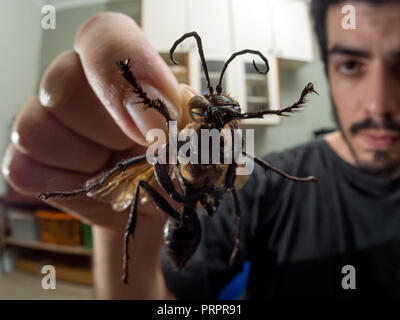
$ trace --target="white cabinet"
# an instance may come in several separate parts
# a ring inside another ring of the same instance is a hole
[[[269,62],[270,70],[266,75],[260,74],[254,69],[252,56],[245,56],[240,65],[240,70],[242,74],[242,78],[240,82],[241,86],[237,89],[240,94],[240,100],[242,112],[256,112],[268,109],[278,109],[280,104],[279,85],[279,78],[278,61],[276,57],[272,55],[266,55]],[[280,123],[280,117],[273,115],[267,115],[262,118],[257,118],[245,120],[243,122],[244,124],[259,125],[272,125]],[[261,70],[265,70],[265,66],[260,59],[255,59],[258,68]]]
[[[232,35],[230,23],[230,15],[229,4],[231,0],[186,0],[189,5],[188,12],[188,31],[196,31],[202,39],[203,47],[205,55],[210,54],[224,54],[229,55],[232,51]]]
[[[249,49],[258,50],[265,54],[270,54],[273,50],[273,36],[271,18],[272,20],[271,3],[267,0],[253,0],[249,1],[239,0],[231,0],[232,20],[232,30],[234,37],[234,51],[238,51],[244,49]]]
[[[260,51],[266,55],[274,54],[279,58],[305,62],[313,60],[312,34],[308,2],[304,0],[200,0],[142,0],[142,27],[152,45],[160,52],[168,52],[173,42],[186,32],[196,31],[202,39],[205,54],[224,54],[229,55],[233,52],[247,48]],[[178,47],[177,52],[186,52],[190,50],[196,50],[196,45],[194,39],[189,39]]]
[[[269,55],[273,54],[280,58],[290,60],[305,62],[313,60],[312,33],[309,12],[309,5],[307,1],[303,0],[230,0],[232,15],[232,28],[233,46],[236,51],[246,48],[257,50]]]
[[[230,22],[230,15],[229,4],[231,0],[220,0],[216,1],[212,0],[170,0],[166,1],[156,0],[142,0],[142,27],[153,47],[160,52],[168,52],[175,40],[182,36],[186,32],[196,31],[202,39],[204,53],[219,54],[221,53],[228,54],[232,51],[232,40]],[[177,52],[185,52],[198,49],[194,39],[190,38],[177,47]]]
[[[154,0],[142,0],[142,11],[141,26],[152,46],[159,52],[168,52],[175,40],[187,32],[186,23],[186,7],[185,0],[170,0],[166,1]],[[187,51],[187,43],[183,43],[175,50],[179,52]]]
[[[313,60],[312,35],[312,31],[307,2],[303,0],[270,0],[272,3],[274,38],[275,52],[278,57],[284,59],[307,62]]]
[[[229,66],[224,76],[223,91],[228,93],[237,99],[241,105],[243,112],[256,111],[266,108],[275,109],[280,106],[279,79],[279,72],[278,61],[306,62],[313,60],[312,38],[308,4],[305,0],[171,0],[167,1],[155,0],[142,0],[142,26],[151,43],[160,53],[167,53],[176,39],[186,32],[195,31],[200,34],[213,88],[217,85],[220,72],[225,61],[235,52],[245,49],[250,49],[259,51],[269,59],[270,71],[266,76],[253,71],[252,60],[259,64],[261,70],[265,69],[259,57],[249,54],[237,57]],[[205,79],[201,64],[195,39],[191,38],[185,41],[178,47],[177,51],[187,53],[189,84],[198,91],[204,93],[205,85]],[[262,119],[250,119],[244,122],[252,124],[280,124],[280,118],[276,116],[267,116]]]

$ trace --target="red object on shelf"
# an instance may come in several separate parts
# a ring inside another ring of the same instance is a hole
[[[79,246],[82,244],[82,227],[80,221],[76,219],[71,215],[66,213],[54,211],[46,210],[37,210],[36,215],[38,219],[39,228],[39,232],[41,241],[48,243],[53,243],[62,245]]]

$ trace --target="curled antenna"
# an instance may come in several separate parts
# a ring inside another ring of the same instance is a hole
[[[195,32],[194,31],[192,32],[186,33],[181,37],[177,40],[175,42],[171,48],[169,54],[170,59],[172,63],[177,64],[178,64],[173,58],[173,56],[174,52],[178,45],[186,39],[186,38],[193,37],[196,39],[198,50],[200,56],[203,69],[205,73],[207,84],[208,89],[210,94],[212,94],[214,90],[212,86],[211,85],[208,72],[203,50],[202,43],[200,36]]]
[[[222,84],[221,86],[223,76],[230,62],[237,56],[242,55],[248,53],[257,55],[264,61],[266,66],[266,70],[264,71],[259,70],[255,63],[254,59],[253,61],[253,65],[256,71],[262,74],[266,74],[269,70],[269,64],[267,59],[263,54],[258,51],[247,49],[243,49],[245,50],[242,50],[232,54],[230,58],[226,61],[221,72],[219,82],[216,88],[217,94],[220,94],[222,91]]]

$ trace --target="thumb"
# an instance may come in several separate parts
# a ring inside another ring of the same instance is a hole
[[[180,84],[180,86],[182,94],[182,101],[181,114],[181,118],[179,122],[178,120],[178,129],[180,130],[188,124],[191,120],[191,118],[189,112],[188,104],[192,97],[199,95],[199,93],[191,87],[185,84]]]
[[[120,13],[110,12],[104,12],[96,15],[86,22],[79,30],[76,36],[74,46],[80,57],[82,65],[89,83],[100,100],[110,114],[128,137],[140,144],[147,145],[145,138],[147,131],[154,128],[161,128],[166,130],[166,121],[159,112],[151,108],[142,111],[143,104],[142,99],[132,91],[132,87],[122,76],[114,62],[131,58],[131,69],[136,79],[150,99],[160,98],[165,103],[172,119],[180,122],[182,111],[182,92],[172,72],[156,51],[150,45],[142,31],[131,18]]]

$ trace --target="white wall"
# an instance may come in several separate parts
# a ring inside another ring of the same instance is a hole
[[[10,130],[12,118],[27,99],[35,93],[39,70],[38,65],[40,57],[41,37],[40,32],[36,32],[40,26],[40,10],[34,1],[18,0],[2,0],[0,3],[0,39],[1,43],[0,58],[0,150],[2,155],[9,141]],[[5,192],[5,184],[1,175],[0,182],[0,194]]]

